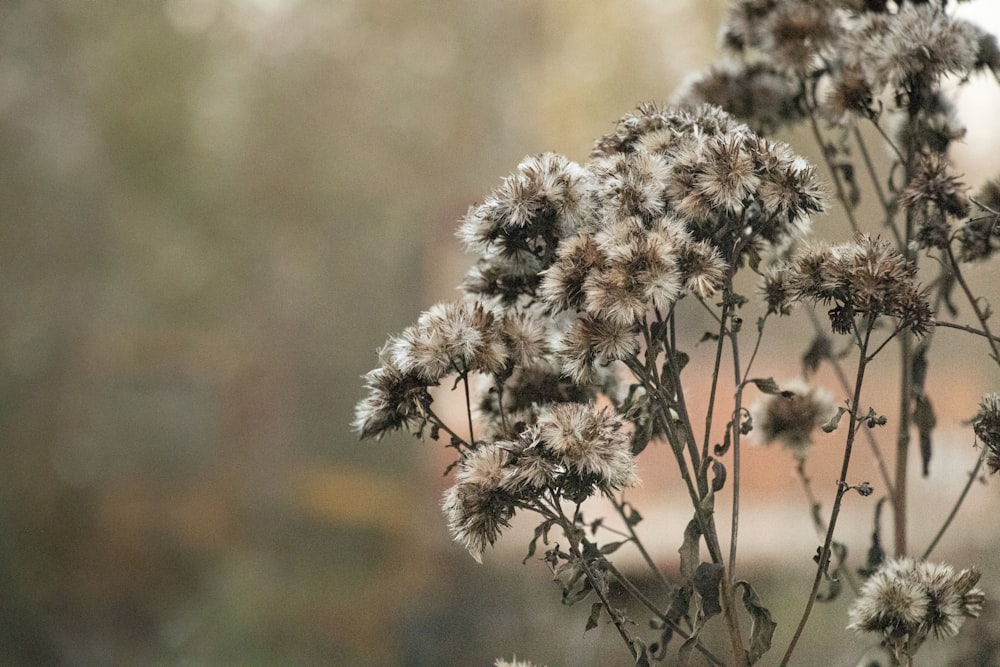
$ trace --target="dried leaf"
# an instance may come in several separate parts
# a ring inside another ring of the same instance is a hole
[[[743,603],[752,620],[750,644],[747,654],[747,660],[750,665],[754,664],[770,649],[772,640],[777,624],[772,618],[768,609],[764,607],[757,593],[747,581],[739,581],[736,586],[743,586]]]
[[[773,378],[770,377],[766,378],[756,378],[748,380],[748,382],[753,383],[763,393],[771,395],[786,395],[790,396],[791,392],[783,392]]]
[[[698,564],[700,560],[699,555],[699,541],[702,534],[698,524],[693,518],[685,528],[683,540],[682,544],[678,551],[680,556],[680,570],[683,579],[688,582],[692,581]]]
[[[592,604],[591,611],[586,623],[584,633],[590,630],[597,627],[603,607],[603,603],[599,601]]]
[[[822,430],[826,433],[830,433],[837,429],[842,416],[848,411],[846,408],[841,406],[837,410],[836,414],[831,417],[822,427]]]
[[[694,588],[702,598],[702,615],[707,619],[722,612],[719,587],[720,582],[724,573],[724,567],[718,563],[700,563],[697,568],[693,580]]]
[[[929,398],[926,394],[918,394],[915,399],[913,417],[914,423],[918,430],[922,463],[922,473],[925,478],[929,473],[929,465],[932,454],[932,440],[933,430],[936,425],[936,417]]]
[[[713,476],[711,488],[713,492],[717,492],[723,489],[725,483],[727,478],[727,471],[724,465],[717,459],[713,458],[712,461]]]

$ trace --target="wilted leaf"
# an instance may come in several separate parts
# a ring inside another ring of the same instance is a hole
[[[916,396],[913,415],[913,419],[919,433],[920,447],[922,463],[922,475],[927,478],[929,472],[929,465],[932,454],[932,436],[936,423],[936,417],[929,398],[926,394],[920,394]]]
[[[635,508],[628,504],[628,511],[625,518],[626,522],[628,526],[633,527],[642,521],[643,518],[639,512]]]
[[[724,456],[730,448],[731,444],[731,429],[732,421],[728,422],[724,431],[724,438],[722,444],[716,444],[714,448],[714,453],[716,457]]]
[[[886,498],[881,498],[876,504],[874,515],[874,524],[871,538],[872,542],[867,553],[866,566],[858,571],[861,575],[866,577],[875,572],[885,559],[886,553],[881,545],[880,532],[880,520],[882,508],[885,502]]]
[[[636,656],[635,667],[651,667],[647,649],[645,644],[641,639],[635,638],[632,641],[633,649],[635,652]]]
[[[831,358],[832,354],[830,339],[822,334],[815,337],[807,350],[804,354],[802,360],[804,369],[807,375],[814,372],[818,369],[820,362],[824,359]]]
[[[693,580],[694,587],[702,599],[702,613],[706,619],[718,614],[722,611],[720,599],[719,585],[724,572],[724,567],[718,563],[700,563],[697,568]]]
[[[702,534],[698,524],[693,518],[685,529],[682,545],[679,549],[681,575],[685,581],[692,581],[698,564],[700,560],[699,555],[699,541]]]
[[[622,540],[624,541],[612,542],[605,544],[600,547],[600,553],[605,555],[609,555],[613,553],[618,549],[624,544],[628,543],[631,540]]]
[[[777,626],[768,609],[764,607],[758,595],[747,581],[739,581],[736,586],[743,586],[743,603],[752,620],[750,644],[747,654],[747,658],[750,665],[755,664],[770,648],[774,632]]]
[[[535,527],[534,536],[528,545],[528,552],[521,564],[523,564],[534,555],[537,545],[537,541],[541,538],[546,545],[548,542],[548,532],[554,523],[553,520],[547,520]]]
[[[763,393],[771,395],[777,395],[786,393],[788,392],[783,392],[773,378],[770,377],[766,378],[756,378],[748,380],[750,382],[754,384]]]
[[[590,615],[587,620],[584,632],[586,632],[598,626],[598,622],[603,608],[603,603],[599,601],[592,604]]]
[[[713,492],[717,492],[723,489],[725,483],[727,478],[727,471],[724,465],[717,459],[713,458],[712,461],[713,476],[711,488]]]
[[[840,406],[837,410],[836,414],[831,417],[822,427],[822,430],[826,433],[830,433],[836,430],[842,417],[848,410],[844,407]]]

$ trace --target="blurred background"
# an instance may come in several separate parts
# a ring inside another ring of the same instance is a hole
[[[583,162],[593,142],[641,100],[666,100],[687,73],[711,63],[724,0],[421,2],[414,0],[7,0],[0,5],[0,475],[0,665],[486,665],[513,654],[551,665],[622,665],[624,651],[606,627],[582,634],[589,604],[565,610],[541,562],[520,563],[531,526],[520,526],[480,567],[448,539],[438,507],[447,457],[408,437],[360,443],[348,425],[379,346],[434,301],[450,298],[469,261],[453,234],[458,219],[526,155],[552,149]],[[809,565],[815,541],[787,453],[766,451],[755,466],[772,473],[750,489],[764,519],[746,529],[748,565],[764,588]],[[957,429],[999,377],[978,357],[953,353],[938,380],[955,409],[938,413],[958,444],[938,474],[959,482],[974,460],[970,436]],[[996,171],[997,137],[989,125],[996,98],[971,97],[970,139],[961,160],[972,184]],[[647,482],[646,499],[670,529],[647,528],[671,568],[686,514],[670,513],[670,496]],[[994,537],[973,532],[953,550],[960,563],[993,552]],[[996,485],[978,489],[967,524],[989,520]],[[843,606],[830,612],[833,630],[809,638],[825,647],[845,642]],[[765,352],[788,363],[783,377],[795,376],[798,363],[779,347]],[[955,487],[939,498],[916,482],[914,493],[947,505]],[[859,555],[871,524],[858,523]],[[781,511],[794,498],[794,522]]]

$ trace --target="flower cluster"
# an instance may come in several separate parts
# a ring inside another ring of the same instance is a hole
[[[381,365],[366,375],[368,396],[356,406],[354,426],[364,437],[381,437],[385,432],[402,428],[418,433],[426,422],[431,399],[428,388],[439,384],[443,378],[453,374],[465,376],[472,372],[502,378],[510,374],[514,366],[527,367],[542,363],[548,352],[548,332],[543,321],[531,312],[495,309],[478,301],[468,300],[436,304],[421,315],[416,323],[388,341],[380,354]]]
[[[958,633],[966,618],[979,617],[986,596],[977,586],[981,574],[974,568],[956,571],[949,565],[904,558],[885,562],[865,583],[849,611],[850,623],[848,628],[861,632],[873,632],[881,634],[883,644],[893,652],[897,660],[901,662],[904,656],[911,657],[928,636],[940,639],[953,637]]]
[[[969,219],[959,230],[958,235],[961,260],[966,261],[975,261],[989,258],[1000,246],[1000,179],[994,179],[987,182],[981,189],[975,198],[982,215]]]
[[[988,468],[994,473],[1000,472],[1000,394],[991,393],[984,396],[981,400],[979,410],[973,421],[973,427],[977,438],[986,449],[986,460]]]
[[[917,240],[920,247],[948,248],[951,241],[951,229],[949,218],[962,218],[969,214],[969,201],[964,192],[966,188],[955,176],[948,172],[948,163],[940,153],[929,153],[921,156],[914,174],[907,186],[900,194],[899,203],[917,226]]]
[[[790,263],[774,269],[765,276],[764,289],[770,312],[787,313],[791,304],[800,301],[833,304],[829,312],[833,330],[839,333],[851,333],[856,325],[855,316],[862,315],[874,318],[884,315],[896,318],[901,329],[907,327],[917,334],[925,334],[933,320],[925,293],[915,284],[916,266],[907,260],[886,240],[862,234],[853,242],[838,245],[812,244],[792,258]]]
[[[452,535],[479,562],[486,547],[493,544],[518,508],[525,508],[545,513],[552,502],[565,498],[578,503],[597,492],[609,494],[637,483],[631,446],[632,439],[621,417],[606,409],[599,410],[590,404],[562,403],[541,410],[536,424],[526,427],[516,440],[482,443],[461,459],[454,485],[446,492],[442,505]]]
[[[829,392],[811,386],[801,380],[795,380],[785,384],[781,392],[765,395],[751,409],[752,422],[755,432],[762,443],[769,444],[778,439],[800,459],[805,457],[812,440],[814,430],[829,420],[835,410]]]
[[[947,14],[944,1],[860,2],[856,0],[738,0],[732,5],[721,30],[721,42],[730,60],[689,82],[681,99],[687,102],[707,102],[721,105],[743,119],[768,128],[779,122],[795,122],[805,116],[797,102],[810,85],[823,81],[822,111],[832,119],[842,119],[853,113],[869,116],[877,114],[875,101],[888,90],[902,107],[930,111],[940,100],[930,93],[945,75],[965,78],[978,69],[1000,69],[1000,55],[995,38],[975,25]]]

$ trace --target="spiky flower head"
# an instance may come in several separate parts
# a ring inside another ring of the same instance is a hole
[[[500,536],[501,529],[510,526],[509,522],[515,512],[515,497],[502,487],[507,478],[507,466],[510,460],[510,452],[499,443],[487,443],[466,454],[460,462],[455,484],[445,494],[442,505],[452,537],[464,547],[477,562],[482,562],[482,556],[487,546],[493,545]]]
[[[498,313],[480,302],[460,301],[439,303],[422,313],[416,324],[406,329],[391,344],[392,361],[401,371],[418,375],[429,384],[434,384],[453,372],[461,373],[472,371],[487,373],[499,373],[508,363],[508,354],[500,328],[501,318]]]
[[[917,225],[917,240],[920,247],[946,248],[951,243],[949,219],[965,217],[969,212],[969,201],[965,194],[965,187],[958,178],[949,172],[948,163],[945,157],[937,153],[926,153],[921,156],[914,174],[907,186],[900,194],[899,203]]]
[[[537,438],[546,451],[550,452],[573,478],[573,493],[577,492],[579,488],[596,487],[607,493],[634,485],[638,481],[634,468],[634,459],[631,452],[631,436],[625,428],[623,419],[608,408],[598,409],[592,405],[566,403],[553,405],[540,416],[537,425]]]
[[[803,380],[797,379],[782,384],[781,391],[763,395],[760,400],[751,407],[752,422],[755,436],[765,445],[779,440],[800,459],[805,457],[812,440],[815,429],[825,423],[833,415],[834,407],[829,393],[822,389],[810,385]]]
[[[833,330],[838,333],[850,333],[854,328],[856,315],[864,315],[873,318],[885,315],[897,318],[900,328],[907,327],[918,335],[926,332],[932,321],[931,311],[924,292],[915,284],[916,266],[907,260],[886,240],[865,234],[859,236],[852,242],[836,245],[810,244],[797,254],[786,269],[782,292],[792,303],[799,300],[832,305],[829,314]],[[781,308],[782,304],[775,303],[772,307]],[[770,289],[774,294],[780,290]]]
[[[984,594],[976,585],[981,577],[975,567],[957,572],[952,566],[907,558],[885,561],[864,584],[849,611],[850,623],[847,628],[860,632],[873,632],[881,634],[883,644],[892,651],[898,661],[911,657],[929,636],[940,639],[955,636],[967,618],[979,617],[984,601]]]
[[[426,419],[426,408],[431,404],[431,397],[427,390],[428,384],[415,372],[405,372],[395,365],[387,350],[383,349],[380,355],[381,365],[364,375],[368,395],[356,405],[353,427],[363,439],[380,438],[387,432],[399,429],[411,431],[419,429]],[[391,340],[387,347],[393,345]]]
[[[973,427],[977,438],[987,450],[986,455],[988,468],[994,473],[1000,472],[1000,394],[990,393],[984,396],[980,403],[979,410],[973,421]]]

